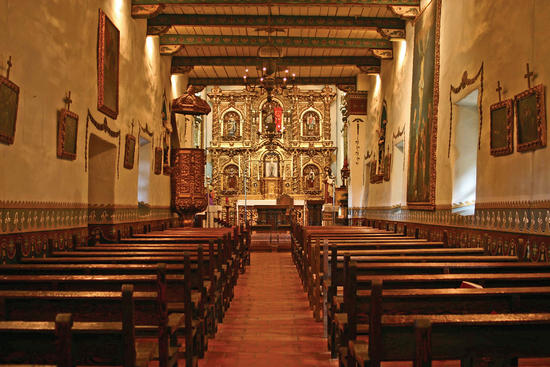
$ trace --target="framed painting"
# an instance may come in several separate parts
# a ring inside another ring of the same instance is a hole
[[[78,115],[71,111],[63,109],[58,112],[58,125],[57,148],[57,157],[63,159],[72,160],[76,160],[77,139],[78,135]]]
[[[10,145],[14,143],[16,124],[18,107],[19,91],[19,87],[8,79],[4,77],[0,76],[0,142]]]
[[[356,91],[358,92],[348,92],[345,97],[347,105],[347,115],[349,116],[353,115],[356,116],[367,115],[368,101],[368,92]]]
[[[513,102],[512,98],[495,104],[491,105],[490,110],[490,153],[494,156],[501,156],[511,154],[513,151],[513,124],[514,126]]]
[[[376,160],[375,160],[370,163],[370,183],[372,184],[376,184],[382,182],[383,178],[383,174],[379,174],[377,171],[378,166]]]
[[[383,177],[384,181],[390,181],[391,167],[391,154],[387,153],[384,157],[384,162]]]
[[[544,86],[541,84],[527,90],[515,96],[515,108],[517,124],[517,149],[519,152],[532,151],[546,146],[547,134],[547,130],[545,106],[545,97]]]
[[[413,70],[410,131],[409,138],[409,162],[407,178],[407,205],[412,209],[418,209],[431,210],[435,209],[436,161],[437,129],[437,123],[439,92],[439,39],[441,0],[433,0],[417,19],[415,26],[414,48],[413,55]]]
[[[156,147],[154,153],[154,174],[159,175],[162,173],[163,157],[163,149],[159,147]]]
[[[98,42],[98,52],[97,56],[98,60],[98,110],[102,112],[112,119],[116,119],[119,111],[118,107],[119,97],[119,61],[120,39],[120,32],[100,8],[99,13]]]
[[[124,167],[128,169],[133,169],[134,163],[135,153],[136,139],[133,135],[127,134],[125,140],[125,146],[124,163]]]

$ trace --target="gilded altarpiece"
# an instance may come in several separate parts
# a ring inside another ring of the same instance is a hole
[[[336,148],[332,138],[331,106],[336,94],[333,88],[327,86],[321,89],[311,90],[295,87],[274,92],[270,103],[265,92],[240,90],[223,90],[216,86],[207,94],[212,107],[212,135],[207,158],[212,164],[212,186],[215,192],[229,199],[222,204],[235,208],[236,202],[245,198],[245,181],[247,200],[274,200],[285,194],[296,200],[316,200],[323,199],[327,170],[336,159]],[[248,215],[252,222],[258,217],[250,207]],[[239,125],[235,129],[236,134],[231,134],[229,129],[234,127],[234,122]]]

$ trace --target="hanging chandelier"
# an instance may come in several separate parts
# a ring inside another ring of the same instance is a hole
[[[267,1],[268,11],[268,23],[267,28],[263,29],[259,28],[255,30],[259,31],[265,30],[268,34],[268,43],[258,48],[257,55],[258,62],[256,66],[258,78],[256,80],[252,80],[249,75],[249,68],[246,68],[243,77],[244,84],[247,91],[252,92],[259,88],[264,89],[268,97],[268,101],[272,99],[273,90],[279,90],[286,89],[290,84],[294,84],[296,75],[290,73],[288,68],[281,64],[282,56],[283,58],[282,50],[278,47],[272,44],[271,35],[273,33],[284,31],[284,29],[276,28],[272,27],[271,22],[271,3]]]

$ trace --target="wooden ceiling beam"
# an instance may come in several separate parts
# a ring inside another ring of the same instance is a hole
[[[289,28],[316,27],[346,29],[359,29],[370,28],[377,29],[381,28],[390,29],[405,29],[405,20],[397,18],[350,17],[297,16],[272,16],[270,21],[268,16],[232,15],[199,15],[177,14],[161,14],[148,20],[148,26],[158,27],[161,26],[190,26],[213,27],[266,27],[268,26]]]
[[[269,4],[276,6],[325,6],[329,5],[344,6],[383,6],[387,5],[392,6],[420,6],[420,0],[272,0]],[[132,5],[185,5],[208,6],[230,6],[249,5],[266,6],[265,0],[212,0],[200,2],[193,0],[132,0]]]
[[[360,56],[320,57],[284,57],[278,60],[278,64],[286,66],[314,66],[339,65],[380,66],[380,59],[372,56]],[[172,67],[191,66],[252,66],[262,66],[264,59],[256,57],[190,57],[174,56],[172,59]]]
[[[356,84],[356,77],[296,77],[294,83],[296,85],[319,85],[342,84]],[[189,78],[188,83],[192,85],[209,85],[213,86],[234,85],[244,85],[242,78]],[[252,84],[259,84],[259,80],[256,78],[249,78],[248,82]]]
[[[268,45],[283,47],[318,48],[366,48],[384,50],[393,50],[392,41],[384,39],[335,38],[297,37],[279,37],[247,36],[202,35],[165,34],[160,36],[160,45],[185,45],[216,46],[254,46],[258,47]]]

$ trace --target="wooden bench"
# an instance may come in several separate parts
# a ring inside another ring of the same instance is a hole
[[[372,334],[371,330],[379,330],[383,315],[390,314],[477,314],[498,312],[503,313],[528,313],[545,312],[550,307],[550,287],[491,288],[484,289],[474,288],[452,289],[395,289],[383,290],[383,281],[379,279],[373,281],[371,290],[357,290],[356,277],[356,266],[352,265],[350,269],[350,290],[346,291],[344,305],[347,315],[338,315],[335,319],[337,327],[343,337],[341,341],[344,351],[346,345],[350,345],[349,356],[345,351],[341,354],[343,358],[354,358],[355,353],[353,349],[354,341],[358,335],[368,334],[369,344],[381,342],[376,333]]]
[[[371,330],[367,341],[350,342],[350,358],[360,366],[379,367],[381,361],[414,361],[414,366],[431,366],[432,360],[461,360],[461,367],[469,367],[489,365],[487,359],[491,359],[494,366],[518,366],[517,358],[545,358],[550,356],[550,348],[548,348],[548,335],[550,335],[550,313],[532,313],[530,314],[514,314],[416,315],[383,315],[378,329]]]
[[[175,366],[178,358],[185,356],[188,366],[193,365],[193,352],[191,339],[186,339],[186,344],[180,348],[174,339],[170,348],[170,337],[178,329],[185,327],[184,316],[174,314],[169,320],[161,292],[134,292],[132,285],[124,285],[121,292],[99,292],[77,291],[72,292],[50,291],[0,291],[0,298],[2,306],[1,320],[14,322],[51,320],[59,313],[72,313],[74,320],[87,324],[99,326],[99,332],[106,326],[111,326],[104,340],[100,333],[96,336],[88,336],[83,342],[92,343],[83,350],[73,347],[73,357],[81,358],[80,353],[90,355],[89,359],[79,359],[80,364],[87,364],[94,360],[99,361],[105,365],[132,365],[132,360],[138,356],[146,362],[154,358],[158,359],[160,366]],[[135,340],[135,335],[147,336],[158,335],[158,341],[153,349],[139,350]]]
[[[73,322],[71,314],[57,314],[54,322],[44,321],[25,322],[21,321],[0,321],[0,340],[2,340],[2,353],[0,353],[0,363],[14,365],[28,364],[37,365],[55,365],[59,367],[72,367],[76,365],[98,365],[105,364],[129,367],[147,366],[153,355],[156,348],[155,343],[143,341],[135,341],[132,328],[125,328],[126,324],[118,322]]]

